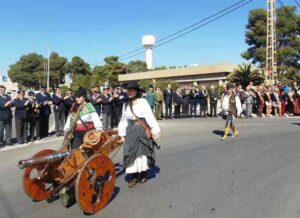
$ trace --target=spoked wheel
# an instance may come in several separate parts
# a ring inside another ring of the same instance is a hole
[[[24,172],[23,180],[23,184],[24,190],[29,197],[33,199],[38,201],[47,199],[48,198],[53,194],[54,186],[54,182],[55,182],[48,173],[52,170],[56,170],[53,168],[56,168],[55,164],[50,165],[52,166],[46,167],[47,163],[43,164],[40,164],[36,166],[27,167]],[[34,158],[38,157],[53,154],[57,151],[49,149],[48,149],[40,151],[33,156]]]
[[[115,182],[115,171],[114,166],[111,160],[107,156],[103,155],[97,155],[92,157],[86,161],[79,174],[76,183],[75,191],[76,195],[76,199],[79,205],[83,211],[89,214],[95,213],[99,211],[106,206],[110,199],[114,190]]]

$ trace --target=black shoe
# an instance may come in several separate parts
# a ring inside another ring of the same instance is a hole
[[[12,146],[15,145],[11,142],[5,144],[8,146]]]

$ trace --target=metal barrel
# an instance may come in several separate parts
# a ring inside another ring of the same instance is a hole
[[[24,169],[24,168],[41,164],[46,163],[52,163],[57,162],[62,160],[71,154],[70,150],[65,152],[58,152],[54,154],[42,156],[41,157],[31,158],[19,161],[18,166],[20,169]]]

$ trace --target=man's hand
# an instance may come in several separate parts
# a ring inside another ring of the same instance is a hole
[[[154,140],[158,140],[160,136],[160,134],[158,133],[153,133],[152,136]]]
[[[11,105],[12,104],[12,100],[9,101],[5,103],[5,107],[7,107]]]
[[[120,142],[124,143],[125,139],[125,137],[121,137]]]

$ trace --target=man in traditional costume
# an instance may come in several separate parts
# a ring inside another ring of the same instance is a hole
[[[160,128],[146,99],[142,98],[142,93],[143,91],[136,82],[131,82],[126,84],[127,92],[129,97],[129,101],[125,103],[123,108],[122,117],[118,127],[118,133],[124,143],[123,151],[124,159],[124,167],[126,168],[126,172],[131,177],[128,183],[128,187],[132,187],[137,184],[139,175],[140,177],[140,182],[144,184],[147,180],[147,174],[149,167],[155,163],[155,150],[154,152],[155,140],[159,138]]]
[[[223,117],[226,121],[225,122],[225,129],[224,134],[221,140],[226,140],[231,127],[233,133],[232,137],[236,137],[238,134],[237,128],[234,124],[235,115],[237,114],[238,118],[239,117],[242,111],[241,102],[239,98],[234,92],[234,88],[235,88],[233,84],[228,84],[227,87],[227,92],[224,94],[222,103],[222,107]]]

